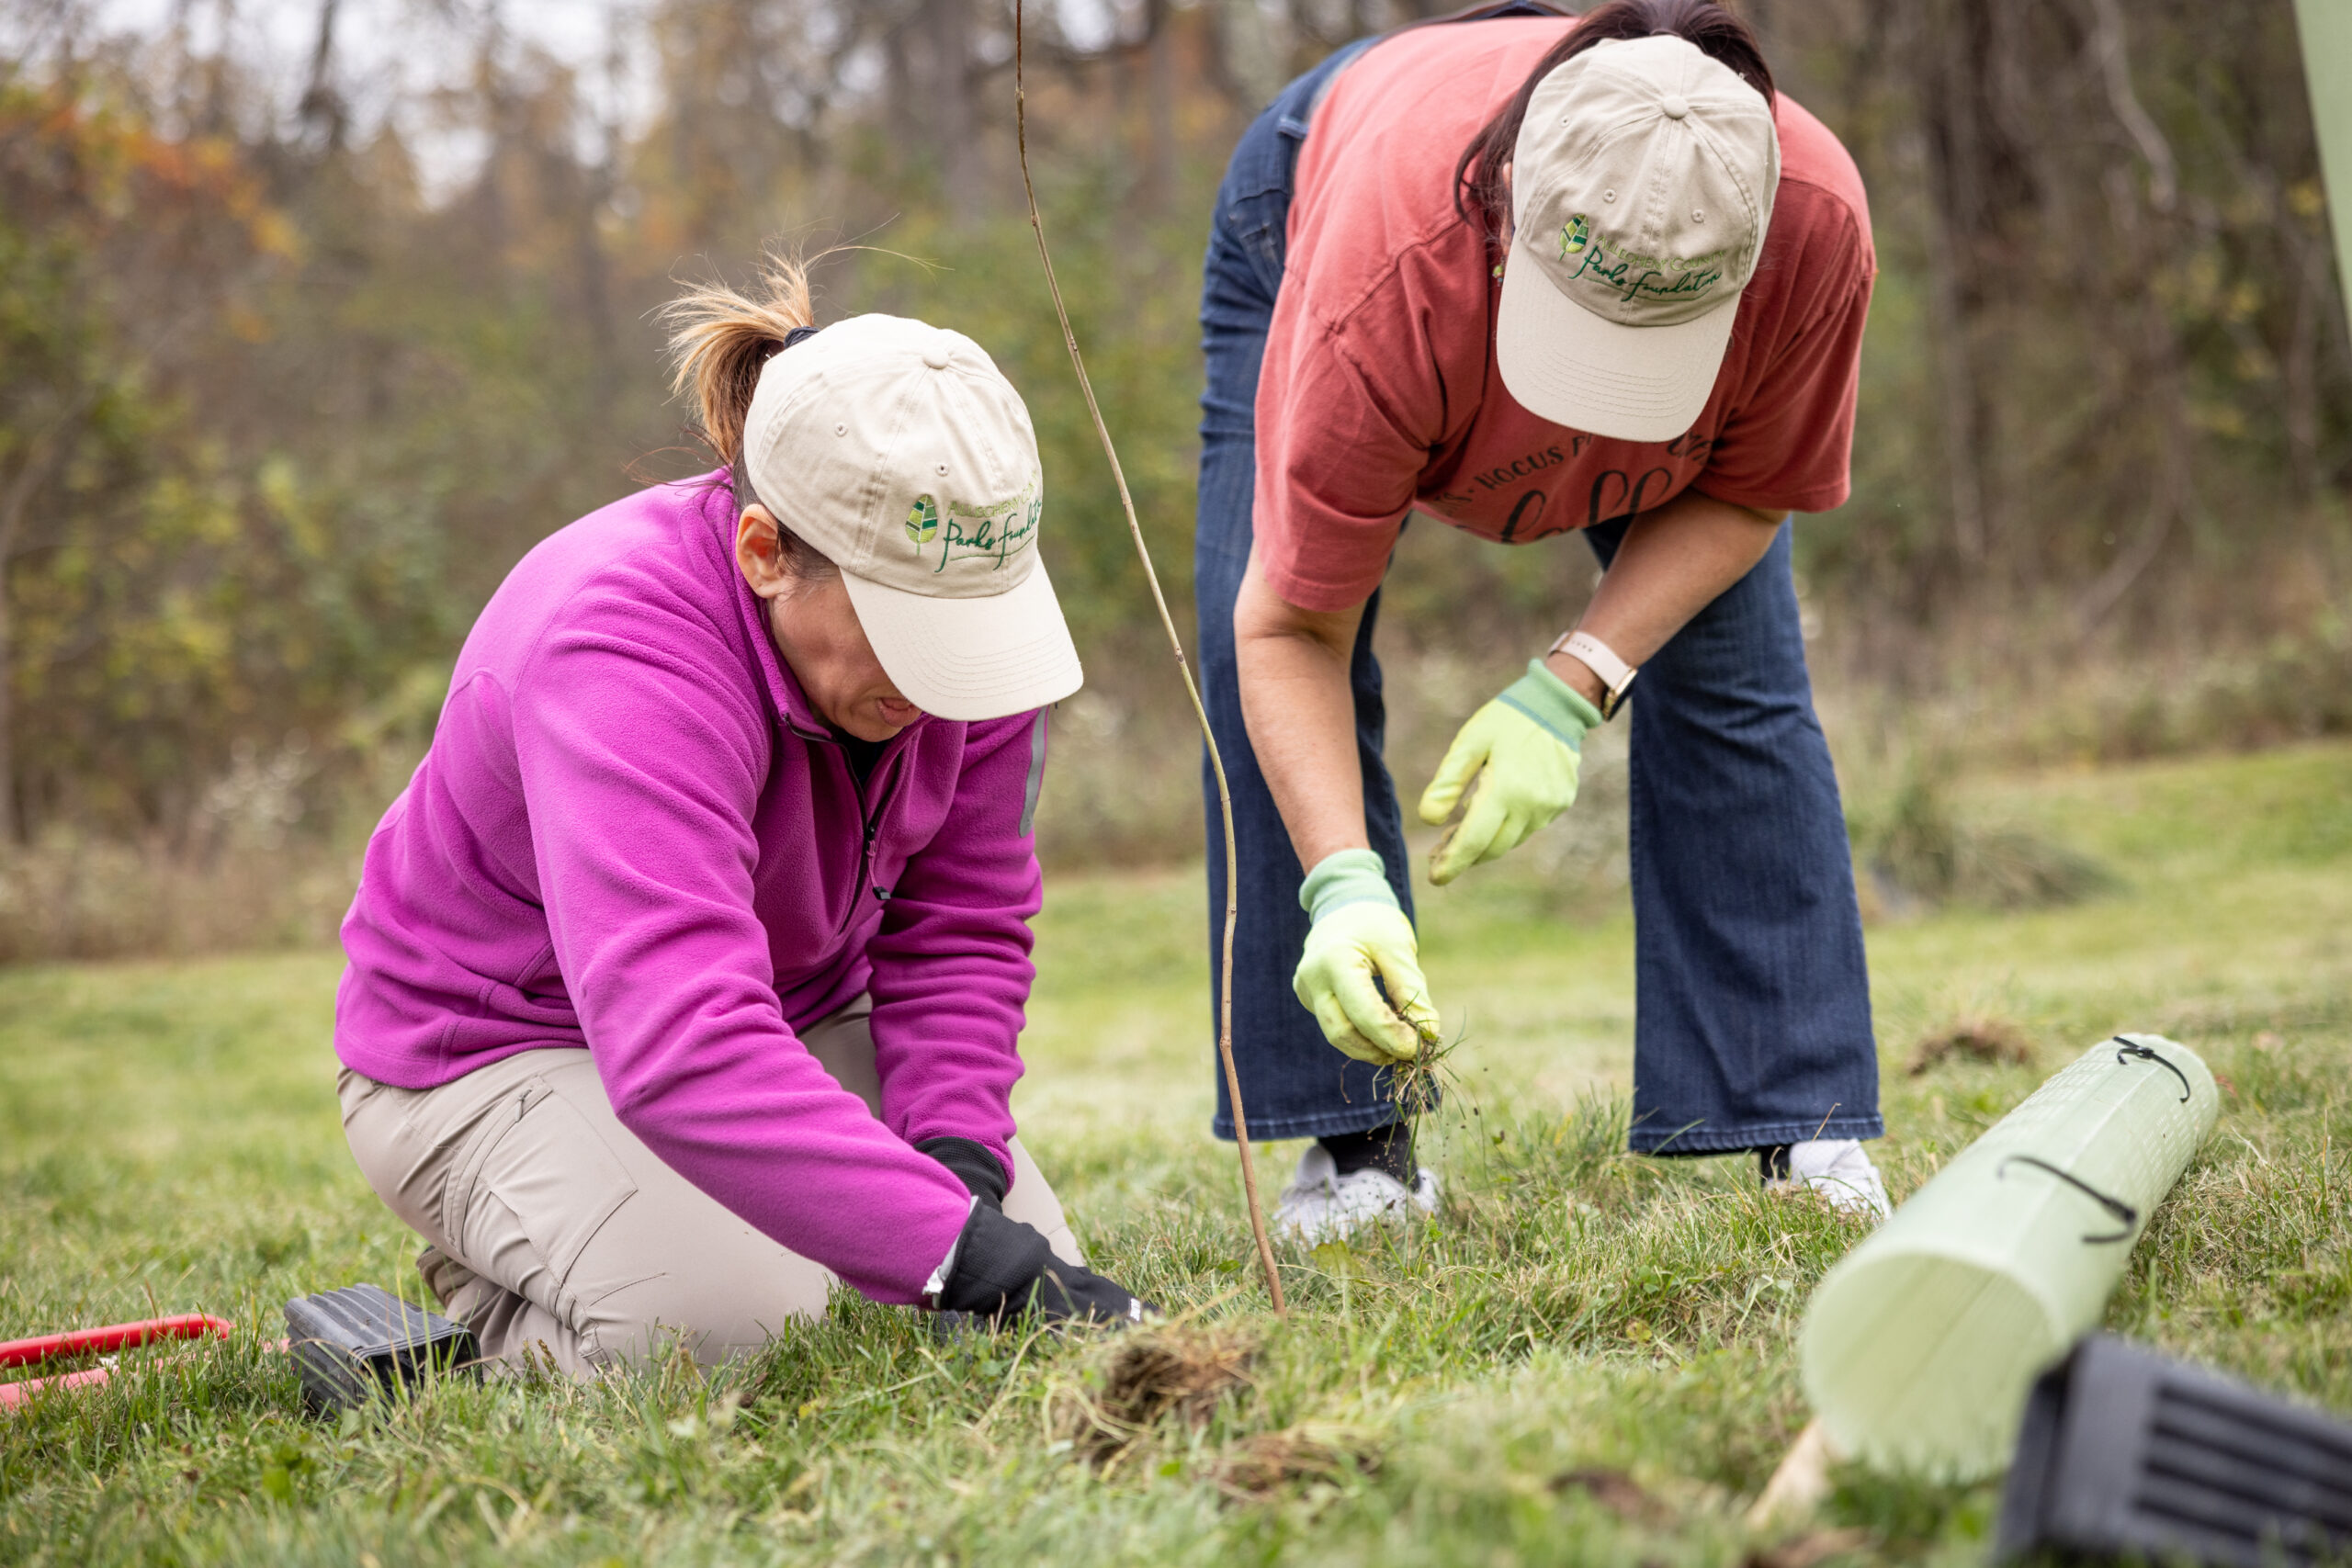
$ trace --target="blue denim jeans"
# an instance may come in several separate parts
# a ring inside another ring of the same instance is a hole
[[[1878,1137],[1877,1066],[1860,927],[1838,790],[1809,691],[1786,524],[1764,558],[1648,660],[1630,701],[1631,877],[1636,931],[1637,1006],[1632,1147],[1657,1154],[1713,1154],[1815,1137]],[[1241,716],[1232,612],[1250,548],[1255,474],[1254,406],[1265,339],[1283,275],[1294,170],[1312,111],[1329,80],[1370,40],[1339,51],[1280,94],[1239,140],[1218,196],[1205,264],[1202,316],[1206,368],[1195,551],[1195,589],[1204,695],[1234,799],[1239,874],[1233,1043],[1252,1138],[1318,1136],[1362,1131],[1396,1119],[1385,1076],[1331,1048],[1290,985],[1308,924],[1296,898],[1304,873],[1254,758]],[[1366,604],[1351,671],[1368,835],[1408,915],[1413,908],[1399,802],[1383,757],[1385,708],[1373,643],[1378,592]],[[1213,988],[1226,899],[1223,836],[1214,785],[1204,764]],[[1623,523],[1584,531],[1604,567],[1623,538]],[[1225,1081],[1217,1074],[1216,1136],[1234,1135]],[[1487,694],[1464,693],[1464,717]]]

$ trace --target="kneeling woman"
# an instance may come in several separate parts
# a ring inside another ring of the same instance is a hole
[[[348,919],[336,1032],[344,1123],[360,1167],[389,1207],[431,1243],[419,1264],[435,1292],[499,1359],[548,1353],[576,1377],[643,1358],[673,1335],[714,1362],[823,1307],[836,1280],[877,1301],[991,1314],[1129,1318],[1141,1311],[1128,1292],[1085,1269],[1053,1193],[1018,1143],[1010,1109],[1041,886],[1032,831],[1049,705],[1080,686],[1080,666],[1037,550],[1042,475],[1026,409],[985,354],[965,336],[899,318],[865,315],[811,332],[806,279],[780,266],[759,299],[703,288],[673,308],[679,384],[696,393],[704,434],[730,468],[631,495],[553,534],[514,569],[466,640],[430,751],[374,835]]]

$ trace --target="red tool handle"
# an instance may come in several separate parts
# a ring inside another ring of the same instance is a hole
[[[226,1321],[199,1313],[117,1325],[0,1343],[0,1366],[28,1365],[63,1357],[113,1351],[158,1340],[231,1336],[234,1326]]]
[[[0,1410],[15,1410],[26,1404],[37,1392],[52,1389],[66,1389],[107,1384],[110,1376],[108,1369],[101,1368],[44,1379],[36,1379],[0,1385]]]

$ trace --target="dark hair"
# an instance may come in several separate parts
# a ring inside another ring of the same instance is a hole
[[[1508,224],[1511,199],[1504,169],[1510,163],[1530,101],[1539,83],[1560,64],[1599,43],[1666,34],[1682,38],[1737,74],[1772,104],[1775,94],[1773,79],[1753,32],[1744,21],[1713,0],[1609,0],[1585,15],[1563,39],[1544,54],[1510,101],[1476,134],[1462,154],[1455,172],[1454,204],[1463,220],[1479,224],[1491,243],[1498,244]]]

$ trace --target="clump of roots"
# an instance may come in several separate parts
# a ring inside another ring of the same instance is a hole
[[[1100,1388],[1075,1392],[1063,1408],[1061,1424],[1079,1453],[1091,1461],[1107,1464],[1163,1420],[1171,1416],[1196,1429],[1205,1425],[1222,1399],[1249,1384],[1249,1370],[1259,1348],[1259,1337],[1249,1330],[1229,1326],[1205,1327],[1182,1325],[1123,1335],[1112,1348],[1102,1369]]]
[[[1309,1421],[1277,1431],[1253,1435],[1229,1448],[1219,1461],[1215,1473],[1216,1483],[1227,1495],[1241,1501],[1261,1498],[1288,1483],[1336,1480],[1349,1474],[1368,1474],[1378,1467],[1381,1453],[1374,1435],[1363,1428],[1335,1422]]]
[[[1448,1062],[1466,1038],[1466,1031],[1446,1040],[1436,1029],[1423,1027],[1418,1030],[1419,1054],[1407,1061],[1390,1063],[1381,1070],[1387,1076],[1389,1090],[1400,1118],[1417,1117],[1437,1107],[1446,1090],[1459,1082]]]
[[[1946,1060],[1956,1056],[1996,1065],[2031,1066],[2035,1054],[2031,1041],[2018,1025],[2006,1019],[1986,1015],[1969,1015],[1944,1029],[1924,1035],[1916,1046],[1907,1068],[1911,1076],[1921,1076]]]

